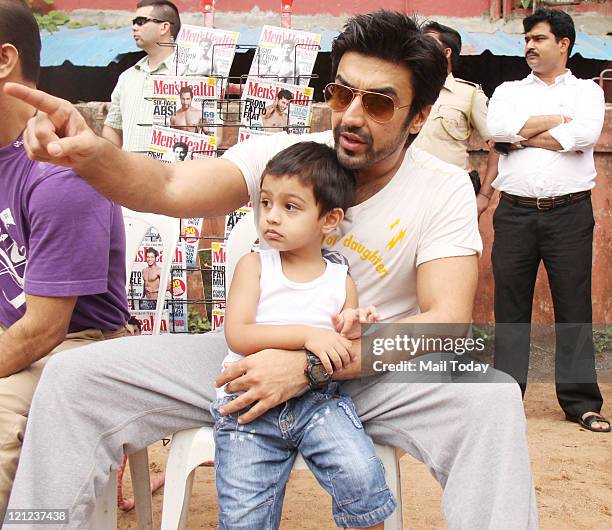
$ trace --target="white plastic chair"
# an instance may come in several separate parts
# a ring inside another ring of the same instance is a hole
[[[165,258],[161,264],[160,285],[156,306],[154,321],[153,336],[159,334],[161,326],[165,294],[170,276],[172,261],[180,234],[180,219],[149,213],[136,212],[122,207],[126,236],[126,289],[129,289],[131,271],[135,256],[148,229],[152,227],[158,232],[162,240],[163,250]],[[139,530],[152,530],[153,526],[152,515],[152,503],[147,449],[145,448],[129,456],[129,463]],[[117,526],[117,470],[112,470],[108,482],[102,494],[97,500],[95,509],[89,524],[90,530],[115,530]]]
[[[209,426],[179,431],[173,436],[166,468],[166,483],[164,491],[161,528],[165,530],[185,530],[187,521],[189,500],[192,488],[195,469],[204,461],[214,460],[215,452],[213,429]],[[238,222],[231,232],[226,245],[226,286],[229,288],[235,267],[240,257],[250,251],[257,238],[253,212],[249,212]],[[392,516],[386,520],[384,526],[385,530],[403,530],[399,458],[403,455],[403,451],[392,447],[375,444],[376,451],[385,468],[387,481],[398,502],[398,507]],[[298,455],[292,469],[296,470],[308,469],[302,457]]]

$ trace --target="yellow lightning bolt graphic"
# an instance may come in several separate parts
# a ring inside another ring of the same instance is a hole
[[[399,217],[390,227],[389,229],[392,230],[399,224],[400,220]]]
[[[386,247],[387,250],[391,251],[397,243],[403,239],[405,235],[407,230],[406,229],[402,229],[397,236],[391,239],[388,243]]]

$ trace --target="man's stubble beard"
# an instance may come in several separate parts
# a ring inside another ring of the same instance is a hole
[[[339,161],[344,168],[355,171],[368,168],[383,160],[393,153],[397,151],[399,147],[405,145],[406,138],[399,136],[386,143],[376,150],[373,149],[373,141],[370,135],[365,134],[356,129],[340,125],[333,130],[334,142],[334,148]],[[357,135],[368,144],[368,148],[364,154],[354,155],[349,154],[341,148],[339,141],[340,135],[344,132],[349,132]]]

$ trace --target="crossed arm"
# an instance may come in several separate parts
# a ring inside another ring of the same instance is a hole
[[[528,116],[514,85],[501,85],[495,92],[490,102],[487,120],[487,125],[495,141],[517,143],[527,147],[537,147],[550,150],[567,152],[571,151],[579,152],[594,146],[598,139],[603,125],[605,107],[602,90],[594,83],[584,83],[581,87],[581,94],[575,103],[571,116],[563,114],[540,115]]]
[[[46,297],[26,295],[26,311],[23,317],[8,328],[5,333],[0,334],[0,377],[7,377],[24,369],[45,356],[64,340],[67,333],[70,320],[76,301],[78,297]]]

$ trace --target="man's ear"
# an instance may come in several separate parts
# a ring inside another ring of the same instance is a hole
[[[420,110],[412,119],[408,126],[408,130],[410,134],[418,134],[426,121],[429,115],[433,105],[427,105]]]
[[[167,34],[170,38],[173,43],[174,39],[171,33],[172,25],[168,22],[164,22],[166,23],[160,24],[160,34],[163,36]],[[167,29],[162,29],[165,28]]]
[[[321,229],[323,234],[326,235],[334,231],[344,218],[344,211],[340,208],[334,208],[322,216],[323,223]]]
[[[1,45],[0,46],[0,80],[7,80],[19,65],[19,52],[12,44],[6,43]]]
[[[561,52],[565,52],[568,56],[569,59],[569,53],[570,39],[567,37],[563,37],[558,41],[559,47]]]

